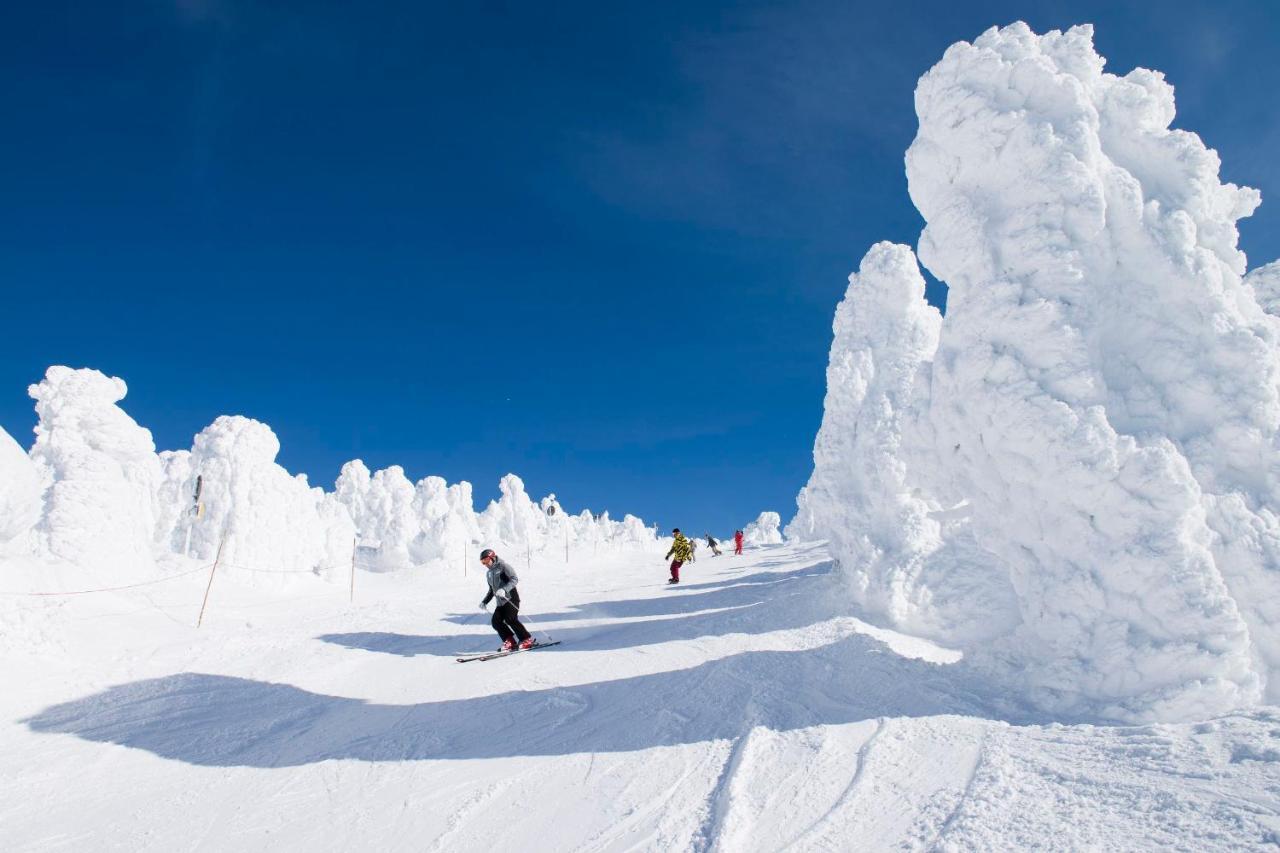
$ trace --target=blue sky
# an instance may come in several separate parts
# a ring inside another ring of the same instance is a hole
[[[1225,178],[1262,189],[1264,206],[1241,230],[1253,266],[1280,256],[1279,4],[1251,3],[1093,3],[246,3],[181,1],[125,4],[29,4],[9,9],[0,43],[0,86],[9,118],[0,140],[0,288],[0,425],[28,446],[35,417],[25,390],[52,363],[97,367],[130,383],[124,406],[167,449],[183,448],[217,414],[244,414],[270,423],[282,440],[281,464],[328,488],[346,459],[472,481],[481,507],[504,472],[519,472],[535,495],[555,490],[569,507],[636,513],[665,525],[730,530],[769,508],[791,517],[820,419],[831,317],[849,274],[870,244],[884,238],[915,244],[921,223],[907,196],[901,158],[914,133],[913,84],[951,43],[1021,18],[1040,31],[1090,21],[1112,72],[1140,65],[1162,69],[1178,90],[1179,126],[1197,131],[1223,155]]]

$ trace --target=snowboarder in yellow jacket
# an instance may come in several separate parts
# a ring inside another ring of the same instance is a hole
[[[664,561],[669,558],[673,558],[670,567],[671,576],[668,583],[673,584],[679,583],[679,570],[683,563],[689,560],[692,554],[689,541],[681,532],[679,528],[675,528],[672,532],[674,538],[672,546],[665,556]]]

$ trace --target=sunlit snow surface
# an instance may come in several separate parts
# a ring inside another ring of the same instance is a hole
[[[750,548],[744,558],[703,556],[669,589],[659,546],[652,550],[536,556],[531,569],[518,563],[530,625],[564,645],[491,662],[456,664],[454,655],[497,645],[476,605],[483,586],[473,567],[438,573],[360,574],[353,607],[344,586],[306,578],[267,591],[230,573],[215,580],[204,628],[191,627],[207,576],[201,574],[141,591],[21,604],[28,628],[4,647],[0,713],[0,847],[13,850],[491,850],[497,832],[506,848],[524,850],[875,850],[1075,848],[1197,850],[1257,848],[1280,830],[1280,717],[1272,708],[1195,724],[1112,727],[1048,724],[1011,695],[994,694],[948,650],[849,618],[844,588],[820,546]],[[62,582],[47,567],[8,563],[0,592]]]

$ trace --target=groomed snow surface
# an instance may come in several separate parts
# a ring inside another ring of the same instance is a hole
[[[746,557],[702,555],[668,588],[661,539],[639,519],[566,513],[554,494],[535,501],[513,474],[485,510],[474,510],[471,485],[349,462],[330,493],[281,468],[271,428],[244,416],[218,417],[185,450],[161,452],[121,407],[126,383],[94,371],[54,367],[30,391],[41,419],[30,454],[0,431],[0,850],[724,850],[1253,849],[1280,843],[1280,710],[1280,639],[1280,285],[1276,264],[1248,271],[1235,228],[1259,203],[1257,192],[1218,181],[1218,157],[1192,133],[1172,130],[1173,89],[1154,71],[1105,74],[1088,27],[1038,36],[1020,23],[953,46],[917,88],[920,130],[907,156],[908,189],[926,221],[918,259],[950,287],[946,319],[928,305],[912,249],[881,242],[866,254],[838,310],[814,470],[784,541],[777,512],[745,525]],[[518,569],[529,626],[564,644],[491,662],[456,664],[456,655],[497,645],[476,604],[484,590],[475,558],[480,545],[495,547]]]
[[[0,703],[0,848],[8,850],[429,850],[452,851],[757,850],[1256,849],[1280,837],[1280,715],[1268,710],[1190,724],[1123,727],[1043,724],[1012,696],[993,695],[945,649],[850,618],[844,584],[819,546],[762,546],[740,558],[703,556],[669,589],[660,546],[516,563],[530,627],[564,644],[486,663],[454,663],[457,653],[493,648],[497,640],[476,606],[484,586],[476,571],[359,573],[353,605],[344,586],[309,577],[266,589],[234,570],[215,578],[203,628],[193,628],[208,572],[137,590],[62,599],[24,600],[25,645],[4,653]],[[0,579],[3,592],[62,583],[37,566],[11,561]]]

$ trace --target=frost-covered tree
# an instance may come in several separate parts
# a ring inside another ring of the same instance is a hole
[[[320,505],[323,497],[310,488],[304,475],[292,476],[275,461],[280,448],[279,440],[266,424],[241,416],[221,416],[195,437],[185,480],[179,494],[192,495],[196,477],[202,477],[201,500],[206,510],[197,521],[185,514],[183,524],[191,524],[191,556],[207,560],[214,558],[221,544],[223,561],[230,566],[261,573],[246,572],[244,579],[268,582],[286,577],[270,573],[285,571],[331,573],[350,562],[352,525],[348,517],[329,505],[322,516]]]
[[[1192,133],[1172,130],[1173,90],[1158,73],[1138,69],[1121,78],[1104,72],[1088,26],[1040,36],[1018,23],[952,46],[916,89],[920,129],[907,156],[908,191],[925,219],[919,259],[949,287],[948,312],[931,359],[918,356],[919,378],[876,389],[879,368],[897,357],[885,339],[850,337],[847,358],[835,343],[817,481],[845,465],[830,484],[805,491],[806,524],[830,518],[838,556],[867,570],[867,589],[907,577],[924,594],[919,603],[951,615],[932,624],[968,648],[968,659],[1017,685],[1035,702],[1054,711],[1145,719],[1204,716],[1280,694],[1280,529],[1273,508],[1280,504],[1280,326],[1262,307],[1271,304],[1275,272],[1263,267],[1244,281],[1245,259],[1237,247],[1236,222],[1257,207],[1257,192],[1218,181],[1218,158]],[[1009,593],[1009,608],[984,635],[961,628],[992,612],[966,581],[981,562],[995,567]],[[902,312],[867,301],[868,327],[900,320]]]
[[[127,394],[126,382],[95,370],[50,366],[43,381],[29,387],[39,419],[31,455],[45,488],[42,516],[36,530],[38,547],[51,555],[74,562],[92,561],[101,565],[124,565],[143,570],[151,565],[151,548],[155,527],[154,497],[163,475],[151,436],[117,405]]]
[[[781,544],[783,540],[781,530],[781,519],[778,513],[770,511],[764,511],[752,522],[747,524],[743,529],[745,543],[753,545],[764,545]]]
[[[929,518],[930,505],[908,488],[905,462],[901,453],[902,421],[922,366],[933,358],[942,321],[941,314],[924,300],[925,284],[910,248],[882,241],[867,253],[836,310],[823,419],[814,447],[814,471],[798,502],[807,515],[803,523],[812,537],[829,539],[831,551],[849,576],[856,601],[864,609],[896,620],[904,618],[925,557],[940,546],[940,525]]]

